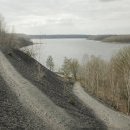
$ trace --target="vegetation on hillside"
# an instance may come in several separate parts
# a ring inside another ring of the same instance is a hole
[[[103,39],[101,40],[104,42],[112,42],[125,43],[130,43],[130,35],[120,35],[118,36],[110,36]]]
[[[129,114],[130,112],[130,48],[125,48],[121,50],[114,56],[113,56],[110,62],[107,62],[103,60],[98,57],[92,56],[89,60],[85,62],[81,65],[79,70],[78,77],[79,80],[82,84],[87,92],[92,93],[90,94],[94,95],[103,101],[107,103],[117,110]]]
[[[82,86],[84,87],[86,91],[95,96],[102,101],[111,106],[115,109],[124,113],[129,114],[130,114],[130,46],[129,48],[125,48],[120,50],[118,53],[113,56],[109,62],[108,62],[104,60],[99,57],[91,56],[92,57],[84,56],[83,63],[81,64],[75,59],[73,59],[65,58],[61,70],[64,75],[67,79],[77,80],[81,82]]]
[[[62,72],[64,73],[65,77],[80,81],[84,87],[86,91],[96,96],[103,101],[108,103],[110,105],[116,109],[125,113],[130,113],[130,48],[123,48],[125,49],[119,51],[115,56],[113,56],[110,62],[107,62],[103,60],[98,57],[93,56],[88,59],[89,58],[85,56],[84,63],[80,64],[79,63],[76,59],[71,59],[65,58],[64,61],[62,68]],[[12,32],[13,33],[8,33],[6,26],[6,25],[2,16],[0,16],[0,48],[5,48],[3,47],[10,48],[18,48],[32,43],[26,39],[21,37],[17,37],[17,35]],[[128,36],[123,40],[123,38],[115,36],[109,36],[109,40],[108,37],[97,37],[101,40],[102,38],[107,40],[108,42],[111,38],[112,40],[110,41],[117,41],[120,39],[123,43],[127,38],[129,42],[129,36]],[[52,56],[49,56],[46,62],[47,67],[52,71],[54,70],[54,64]],[[41,72],[41,68],[38,64],[38,79],[40,79],[43,75]],[[32,51],[26,50],[26,54],[34,57]]]
[[[77,80],[77,75],[79,67],[79,64],[77,59],[70,59],[66,57],[64,58],[64,62],[62,66],[62,71],[64,74],[66,78],[74,78],[72,79]]]
[[[106,42],[110,43],[113,42],[117,43],[115,42],[120,43],[130,43],[130,35],[90,35],[89,34],[88,39],[93,40]]]
[[[14,33],[14,31],[11,32],[13,33],[9,33],[8,31],[3,17],[0,15],[0,47],[7,48],[11,48],[9,49],[14,48],[19,48],[25,46],[30,45],[33,43],[31,42],[30,42],[28,38],[18,36],[18,35]]]

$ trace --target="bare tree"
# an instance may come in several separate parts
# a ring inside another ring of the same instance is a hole
[[[114,78],[113,79],[116,85],[118,83],[117,89],[118,88],[120,92],[120,93],[116,91],[116,96],[117,94],[116,99],[118,95],[119,98],[118,99],[120,103],[120,99],[124,99],[122,100],[127,101],[127,113],[130,113],[130,48],[128,47],[126,48],[125,48],[121,50],[112,58],[112,62],[113,68],[115,72]]]
[[[124,73],[124,78],[126,86],[126,91],[127,89],[126,93],[127,91],[127,112],[129,115],[130,111],[130,72],[128,68]]]
[[[68,79],[70,75],[70,67],[71,59],[68,59],[66,56],[64,59],[64,62],[62,66],[62,70],[64,74]]]
[[[70,70],[75,80],[77,80],[77,75],[79,67],[79,64],[77,59],[72,59],[70,63]]]
[[[5,24],[4,19],[0,14],[0,46],[1,44],[4,45],[5,44],[4,40],[5,41],[6,30],[5,32],[6,28],[5,30]]]
[[[77,59],[70,59],[65,57],[64,62],[62,66],[62,71],[63,71],[65,76],[68,78],[72,75],[75,80],[77,80],[77,75],[79,67],[79,64]]]
[[[125,113],[126,113],[130,114],[130,47],[128,47],[121,50],[116,54],[115,54],[109,62],[105,61],[98,57],[92,56],[89,59],[86,55],[85,57],[87,58],[83,61],[85,62],[78,68],[80,68],[80,72],[78,72],[79,76],[80,76],[80,80],[83,85],[84,86],[86,91],[91,93],[93,94],[116,109]],[[69,63],[72,63],[72,59],[71,62]]]
[[[16,35],[14,34],[14,30],[13,28],[11,33],[8,33],[7,28],[6,30],[6,25],[3,17],[0,15],[0,45],[4,46],[2,47],[15,48],[17,44],[16,43]]]
[[[54,69],[54,64],[52,56],[48,56],[47,60],[46,61],[46,65],[52,72]]]

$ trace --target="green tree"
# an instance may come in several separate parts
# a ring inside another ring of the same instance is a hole
[[[54,69],[54,64],[52,56],[48,56],[47,60],[46,61],[46,65],[52,72]]]

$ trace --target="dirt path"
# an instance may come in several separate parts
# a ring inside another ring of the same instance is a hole
[[[25,107],[30,110],[43,120],[43,122],[46,122],[46,126],[47,124],[48,128],[51,127],[50,129],[57,130],[65,130],[72,129],[73,126],[75,121],[61,108],[57,106],[44,94],[37,88],[32,84],[20,75],[9,62],[3,54],[4,53],[0,52],[0,72],[3,78],[11,89],[15,92],[20,101],[23,105]]]
[[[109,129],[126,130],[130,130],[130,117],[124,115],[109,108],[93,98],[85,92],[81,86],[80,87],[80,83],[76,82],[78,83],[75,83],[73,90],[74,94],[88,107],[89,107],[94,110],[95,114],[103,121],[104,121],[106,125],[107,125]]]

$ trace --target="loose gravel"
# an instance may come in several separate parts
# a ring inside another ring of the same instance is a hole
[[[106,125],[107,125],[109,129],[126,130],[130,130],[130,117],[115,111],[109,108],[92,97],[85,92],[81,86],[79,82],[75,83],[73,90],[74,94],[88,107],[92,108],[98,117],[103,120]]]
[[[9,62],[8,67],[3,65],[3,67],[8,68],[8,71],[4,69],[1,69],[7,72],[5,73],[8,73],[7,77],[5,78],[6,82],[13,82],[16,86],[15,85],[15,89],[17,85],[17,93],[13,86],[12,89],[16,93],[19,100],[25,108],[27,108],[31,110],[37,116],[45,122],[46,123],[42,123],[46,126],[45,130],[50,126],[52,130],[55,129],[59,130],[63,129],[80,130],[85,130],[89,129],[93,130],[106,130],[107,128],[105,124],[98,118],[95,115],[94,111],[91,109],[87,107],[74,95],[72,91],[73,85],[71,85],[66,81],[54,73],[50,71],[40,64],[35,60],[29,57],[25,54],[22,52],[18,50],[14,50],[14,52],[11,52],[11,55],[4,55],[8,58],[6,60]],[[10,81],[11,77],[15,77],[15,80],[14,78]],[[32,105],[32,108],[28,107]],[[9,86],[11,85],[8,83],[8,87]],[[13,66],[13,71],[12,69]]]

